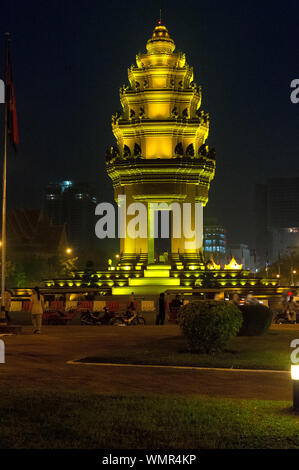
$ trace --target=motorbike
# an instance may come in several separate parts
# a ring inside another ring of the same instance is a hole
[[[80,317],[81,325],[111,325],[113,320],[115,316],[115,312],[111,311],[110,311],[106,308],[105,307],[104,311],[96,312],[89,312],[91,311],[82,312]]]
[[[284,312],[274,312],[274,316],[273,321],[274,324],[293,324],[297,322],[298,324],[298,313],[297,316],[297,321],[291,321],[289,320]]]
[[[115,317],[112,321],[113,326],[120,326],[141,325],[145,325],[146,323],[144,318],[140,313],[136,312],[135,312],[130,315],[130,317],[127,313]]]

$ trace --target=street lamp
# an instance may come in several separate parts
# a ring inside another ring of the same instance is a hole
[[[299,364],[297,365],[291,365],[291,376],[293,383],[293,407],[294,411],[299,411]]]
[[[296,275],[297,271],[291,267],[291,284],[292,286],[295,285],[294,279],[294,275]]]
[[[72,249],[70,248],[66,248],[65,252],[66,250],[66,254],[68,254],[68,255],[72,253]]]

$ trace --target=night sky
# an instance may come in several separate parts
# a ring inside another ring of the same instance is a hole
[[[105,173],[105,151],[114,141],[111,129],[111,115],[121,108],[119,100],[119,87],[127,81],[127,69],[135,60],[136,53],[145,50],[145,45],[158,19],[161,6],[163,20],[178,49],[186,53],[187,62],[194,67],[195,81],[203,87],[203,109],[210,113],[211,124],[208,144],[217,150],[216,177],[212,184],[207,212],[217,217],[226,226],[231,242],[252,244],[254,219],[253,208],[254,185],[272,176],[299,176],[298,166],[299,148],[298,134],[299,106],[290,103],[290,82],[299,76],[299,43],[298,36],[299,0],[281,2],[269,1],[161,1],[141,2],[74,0],[28,1],[0,0],[0,32],[10,31],[12,35],[12,57],[20,136],[20,147],[17,156],[10,154],[8,178],[8,205],[34,207],[42,204],[43,188],[48,182],[66,179],[92,181],[96,186],[100,202],[113,200],[112,185]],[[5,46],[2,37],[1,50]]]

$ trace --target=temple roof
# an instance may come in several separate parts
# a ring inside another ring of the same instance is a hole
[[[7,213],[7,240],[9,249],[13,251],[13,253],[23,251],[28,253],[28,251],[33,252],[38,255],[47,254],[55,254],[67,244],[65,229],[65,225],[53,225],[41,210],[29,209],[13,209]]]

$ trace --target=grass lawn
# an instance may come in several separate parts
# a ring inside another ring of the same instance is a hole
[[[142,344],[137,344],[107,349],[104,353],[101,351],[97,354],[96,348],[92,357],[81,358],[81,362],[127,363],[132,364],[148,364],[213,367],[232,368],[284,370],[290,370],[290,355],[291,353],[290,344],[292,340],[298,337],[299,331],[282,330],[269,330],[264,336],[256,337],[238,337],[234,338],[229,342],[225,351],[214,355],[198,354],[192,354],[188,352],[185,339],[181,336],[176,335],[157,340],[147,341]]]
[[[209,448],[299,448],[299,415],[292,412],[290,402],[281,402],[199,398],[181,398],[149,396],[145,397],[139,396],[135,397],[86,394],[72,392],[58,393],[50,391],[37,392],[33,390],[0,391],[0,448],[107,448],[111,449],[124,448],[134,449]]]

